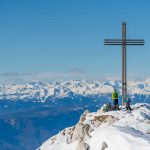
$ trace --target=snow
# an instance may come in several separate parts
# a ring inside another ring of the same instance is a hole
[[[73,97],[74,95],[89,97],[100,97],[101,95],[110,94],[112,91],[114,87],[121,93],[121,82],[119,81],[114,80],[100,81],[86,81],[84,80],[80,81],[76,81],[70,80],[72,81],[58,82],[51,82],[47,83],[41,82],[31,82],[27,84],[16,84],[0,85],[0,99],[22,100],[31,99],[35,99],[39,100],[44,101],[49,97],[53,97],[53,99],[57,98],[70,97],[71,95],[70,96],[71,92]],[[147,79],[143,81],[129,81],[128,84],[128,92],[132,95],[134,96],[136,94],[141,95],[145,95],[149,96],[150,94],[150,79]]]
[[[108,147],[104,149],[107,150],[150,150],[150,133],[147,131],[150,131],[150,105],[145,103],[141,103],[141,104],[132,105],[132,112],[126,111],[124,107],[122,105],[122,109],[118,111],[112,111],[104,113],[101,109],[96,112],[91,113],[89,112],[85,112],[85,113],[81,115],[80,121],[73,127],[67,128],[62,131],[42,144],[39,150],[88,150],[84,148],[84,144],[88,144],[90,150],[100,150],[104,142],[106,143]],[[84,127],[84,125],[89,125],[91,129],[91,131],[87,130],[84,130],[84,128],[79,128],[81,125]],[[94,120],[99,117],[105,117],[105,120],[100,122],[100,120]],[[72,142],[67,142],[71,134],[71,138],[70,141]],[[77,135],[81,135],[80,139]],[[80,149],[76,148],[80,145]],[[82,136],[82,141],[80,141],[80,140]],[[80,130],[83,129],[82,131]],[[86,131],[87,133],[84,132]],[[73,137],[75,136],[76,138]]]
[[[101,144],[104,140],[109,146],[110,147],[106,149],[109,150],[146,150],[150,149],[150,145],[147,141],[143,139],[138,137],[134,137],[133,134],[136,134],[136,131],[131,132],[129,129],[127,133],[123,132],[121,132],[117,129],[113,127],[102,127],[98,129],[92,134],[92,138],[89,142],[89,143],[91,150],[99,150],[101,146]]]

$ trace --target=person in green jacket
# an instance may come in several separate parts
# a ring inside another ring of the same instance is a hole
[[[118,94],[115,88],[114,91],[112,93],[112,98],[114,106],[114,110],[118,109],[119,111],[118,98]]]

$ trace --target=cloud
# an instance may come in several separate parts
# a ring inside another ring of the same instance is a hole
[[[87,73],[83,70],[79,68],[72,68],[65,72],[60,73],[48,72],[9,72],[1,74],[0,75],[0,83],[3,84],[17,83],[18,84],[22,83],[26,83],[34,81],[42,81],[44,82],[57,81],[76,80],[110,80],[114,79],[117,80],[121,80],[121,75],[111,75],[113,74],[108,75],[101,73],[103,74],[89,74]],[[135,76],[131,76],[127,78],[130,80],[137,79],[140,79]]]
[[[0,75],[0,79],[1,83],[22,83],[34,81],[42,81],[46,82],[53,81],[72,80],[76,80],[85,79],[85,77],[84,78],[82,74],[83,72],[81,70],[77,69],[72,69],[67,72],[62,73],[46,72],[30,72],[32,73],[24,72],[25,73],[21,72],[22,73],[18,72],[10,72],[4,73]],[[83,75],[85,76],[87,75]]]
[[[80,80],[87,79],[87,77],[88,75],[84,72],[85,71],[79,68],[72,68],[70,69],[69,69],[65,72],[58,73],[54,72],[8,72],[0,74],[0,79],[1,83],[25,83],[33,81],[45,81],[43,82],[55,81],[72,80]]]
[[[79,75],[85,74],[85,71],[83,69],[79,68],[72,68],[68,70],[68,73]]]
[[[1,76],[6,77],[16,77],[19,76],[17,77],[22,76],[30,76],[36,74],[34,73],[24,72],[20,73],[22,72],[9,72],[1,74]]]

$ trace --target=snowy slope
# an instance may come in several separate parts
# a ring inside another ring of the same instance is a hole
[[[113,80],[101,81],[86,81],[82,80],[84,81],[76,81],[56,82],[45,83],[43,82],[33,82],[26,84],[18,84],[0,85],[0,99],[21,100],[30,100],[35,99],[38,101],[42,101],[42,102],[48,99],[57,99],[66,97],[83,96],[91,98],[89,97],[94,97],[98,98],[102,95],[111,93],[113,89],[113,87],[116,87],[121,93],[121,83],[122,82]],[[134,96],[136,94],[141,95],[145,95],[149,96],[150,94],[150,79],[148,79],[144,81],[132,81],[128,82],[128,89],[130,94]]]
[[[54,136],[42,144],[40,148],[36,149],[39,150],[89,150],[87,149],[94,150],[149,150],[150,148],[150,105],[148,104],[135,104],[137,105],[132,105],[132,107],[133,111],[131,113],[126,111],[123,109],[119,111],[113,111],[105,113],[103,113],[100,109],[96,112],[91,113],[87,111],[83,113],[79,121],[75,126],[68,128],[65,129],[55,136]]]

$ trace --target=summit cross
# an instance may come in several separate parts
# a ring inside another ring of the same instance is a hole
[[[122,22],[122,39],[104,39],[104,45],[121,45],[122,47],[122,105],[126,104],[125,103],[125,101],[127,97],[127,57],[126,46],[140,46],[145,44],[143,43],[145,43],[143,39],[126,39],[126,22]]]

